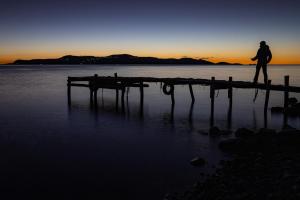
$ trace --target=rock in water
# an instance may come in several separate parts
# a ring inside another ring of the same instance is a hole
[[[290,105],[294,105],[298,102],[297,98],[293,97],[292,97],[288,99],[288,104]]]
[[[190,161],[191,165],[200,167],[206,164],[206,162],[203,158],[197,157],[194,158]]]
[[[276,133],[277,132],[273,129],[261,128],[258,133],[259,134],[262,136],[274,136]]]
[[[294,108],[299,109],[300,109],[300,103],[295,103],[293,106]]]
[[[254,132],[252,130],[245,128],[240,128],[235,132],[235,136],[238,137],[242,138],[252,136],[254,135]]]
[[[230,139],[224,140],[219,143],[219,149],[224,152],[234,152],[238,151],[241,146],[240,144],[240,142],[241,144],[240,139],[236,139],[234,138]]]
[[[219,128],[214,126],[215,127],[211,127],[209,131],[209,134],[213,136],[220,135],[221,133],[220,129]]]
[[[222,130],[220,131],[221,135],[225,135],[224,136],[232,134],[232,131],[230,130]]]

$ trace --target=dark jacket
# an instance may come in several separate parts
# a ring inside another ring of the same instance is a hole
[[[270,50],[268,45],[267,45],[260,47],[258,50],[257,54],[253,59],[253,60],[257,60],[258,58],[258,63],[262,64],[266,64],[270,62],[272,58],[272,54]]]

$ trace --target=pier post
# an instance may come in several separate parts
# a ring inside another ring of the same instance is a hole
[[[264,112],[266,115],[268,107],[270,92],[271,80],[268,80],[266,87],[266,93],[265,97]]]
[[[214,109],[215,93],[215,85],[214,87],[215,81],[215,77],[211,77],[210,93],[211,103],[211,112],[210,121],[210,125],[213,126],[214,124]]]
[[[143,119],[144,115],[144,92],[143,83],[141,80],[139,84],[140,84],[140,118]]]
[[[67,88],[68,102],[69,107],[71,104],[71,81],[69,77],[68,76],[67,84]]]
[[[93,88],[94,90],[93,80],[90,80],[89,83],[90,97],[90,105],[92,108],[93,102]]]
[[[264,128],[268,128],[268,119],[267,112],[264,112]]]
[[[194,107],[194,103],[192,102],[190,106],[189,115],[189,122],[192,126],[193,122],[193,113]]]
[[[130,87],[126,87],[126,92],[127,102],[128,100],[128,94],[129,96]]]
[[[172,125],[174,122],[174,111],[175,105],[173,102],[171,105],[171,108],[170,121]]]
[[[121,91],[122,90],[121,96],[122,110],[123,112],[125,109],[124,110],[125,106],[125,85],[124,87],[121,83],[122,87]]]
[[[289,77],[288,75],[284,77],[284,82],[285,86],[284,93],[284,112],[283,121],[283,125],[285,128],[288,124],[288,117],[287,110],[288,106],[289,94]]]
[[[228,95],[229,103],[228,114],[227,118],[228,116],[228,123],[227,125],[228,129],[231,129],[232,119],[232,97],[233,93],[232,86],[232,78],[230,75],[228,85]]]
[[[144,99],[144,92],[143,83],[144,82],[140,81],[140,102],[143,103]]]
[[[92,88],[88,88],[90,89],[90,104],[92,107],[93,103],[93,89]]]
[[[93,84],[92,88],[93,86],[94,100],[94,104],[96,108],[97,106],[98,101],[97,98],[97,90],[98,90],[97,86],[97,82],[98,74],[94,74],[93,80]]]
[[[189,90],[191,95],[192,101],[193,104],[195,101],[194,93],[193,92],[192,84],[190,82],[189,85]]]
[[[268,80],[266,87],[265,103],[264,106],[264,128],[267,128],[268,126],[268,118],[267,113],[269,100],[270,92],[271,80]]]
[[[118,104],[119,100],[119,89],[116,87],[116,110],[118,110],[118,108],[119,102]],[[117,85],[117,76],[118,78],[117,73],[114,73],[115,80],[115,84]]]
[[[228,85],[228,97],[231,102],[232,100],[232,78],[230,75]]]
[[[97,106],[97,102],[98,104],[97,97],[97,93],[98,89],[96,88],[95,87],[93,94],[94,92],[94,104],[96,108]]]
[[[284,79],[285,88],[284,95],[284,108],[286,109],[288,106],[289,92],[289,87],[288,89],[289,85],[289,76],[285,76]]]
[[[175,88],[173,84],[171,84],[171,86],[173,89],[171,91],[171,98],[172,104],[174,107],[175,101],[174,92]]]

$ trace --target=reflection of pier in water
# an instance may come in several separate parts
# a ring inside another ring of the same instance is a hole
[[[272,85],[270,79],[267,84],[258,83],[254,85],[252,82],[238,81],[233,81],[232,77],[229,77],[228,81],[224,80],[215,80],[215,76],[210,79],[176,78],[165,78],[143,77],[119,77],[116,72],[113,77],[109,76],[98,76],[96,73],[94,76],[78,77],[68,77],[68,104],[71,105],[71,87],[85,87],[90,89],[90,105],[93,109],[98,107],[98,89],[112,89],[116,91],[116,110],[119,110],[119,100],[120,96],[119,94],[121,91],[121,104],[122,112],[125,112],[125,94],[126,92],[127,106],[128,110],[128,96],[129,88],[134,87],[139,88],[140,92],[140,117],[143,118],[144,98],[144,88],[150,86],[144,83],[161,83],[161,87],[165,95],[170,95],[171,99],[171,122],[173,122],[174,116],[175,98],[174,93],[176,85],[188,85],[191,98],[191,105],[189,115],[189,122],[192,123],[193,109],[195,98],[192,85],[202,85],[210,87],[211,110],[210,115],[210,125],[214,126],[214,115],[215,91],[224,89],[228,90],[228,96],[229,104],[227,116],[227,125],[228,129],[231,129],[232,123],[233,88],[242,88],[266,90],[264,108],[264,126],[267,127],[267,114],[270,92],[271,91],[280,91],[284,92],[284,108],[288,107],[289,92],[293,92],[300,93],[300,87],[289,86],[289,76],[284,76],[284,85]],[[284,114],[283,122],[285,127],[287,124],[287,114]]]

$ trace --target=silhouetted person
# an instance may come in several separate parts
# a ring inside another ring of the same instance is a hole
[[[260,43],[260,47],[257,52],[257,55],[253,58],[252,59],[253,61],[258,60],[257,63],[256,68],[256,72],[254,78],[254,84],[256,84],[258,79],[259,73],[261,68],[263,69],[264,79],[265,84],[267,84],[268,80],[267,68],[267,64],[271,61],[272,57],[272,54],[270,50],[268,44],[267,46],[265,41],[261,41]]]

